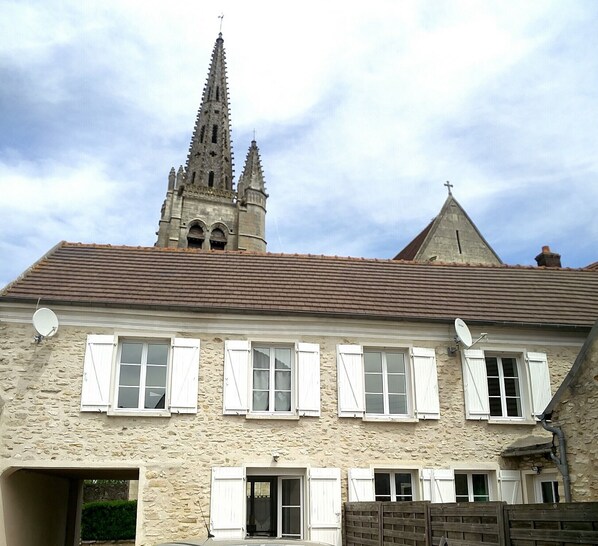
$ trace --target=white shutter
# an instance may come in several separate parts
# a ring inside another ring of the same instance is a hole
[[[413,369],[415,388],[415,417],[422,419],[439,419],[440,415],[436,359],[435,350],[426,348],[418,348],[414,347],[411,352],[413,363]]]
[[[348,470],[348,487],[349,485],[348,498],[349,502],[360,502],[373,501],[375,500],[374,477],[374,470],[370,468],[352,468]]]
[[[463,371],[465,402],[466,418],[479,420],[488,419],[490,414],[486,366],[484,354],[483,350],[474,350],[470,349],[463,351]]]
[[[529,370],[530,384],[532,398],[531,411],[533,416],[542,415],[551,400],[552,396],[548,363],[546,353],[528,352],[526,356]]]
[[[210,509],[210,523],[211,531],[216,538],[225,538],[238,539],[245,538],[245,501],[246,497],[245,484],[245,472],[243,467],[212,467],[212,483]]]
[[[198,379],[200,352],[200,339],[174,338],[172,346],[172,360],[171,381],[170,404],[170,411],[176,413],[197,413]]]
[[[87,339],[83,370],[83,376],[81,402],[81,411],[98,411],[105,412],[108,410],[110,402],[110,387],[115,338],[115,335],[88,335]]]
[[[365,409],[364,392],[363,350],[361,346],[357,345],[339,345],[337,351],[337,369],[338,395],[339,417],[363,417]]]
[[[450,469],[422,469],[423,492],[424,500],[428,500],[435,503],[451,503],[456,501],[454,477],[454,470]]]
[[[223,413],[238,415],[247,413],[248,409],[248,382],[250,341],[244,341],[226,340],[225,345],[224,380],[223,393]]]
[[[341,546],[341,492],[340,469],[336,468],[311,468],[309,472],[309,512],[310,540],[323,542],[335,546]]]
[[[501,500],[510,504],[522,504],[522,492],[521,473],[517,470],[499,470],[499,479]]]
[[[297,408],[299,415],[320,417],[320,346],[317,344],[305,343],[296,343],[298,396]]]

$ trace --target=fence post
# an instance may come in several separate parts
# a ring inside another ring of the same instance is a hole
[[[383,546],[384,544],[384,520],[383,522],[384,517],[383,502],[378,502],[378,507],[379,513],[378,517],[379,523],[378,536],[379,546]]]
[[[432,546],[432,532],[430,502],[426,500],[424,507],[425,532],[426,538],[426,542],[428,546]]]

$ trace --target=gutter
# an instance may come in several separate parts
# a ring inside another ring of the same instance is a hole
[[[557,467],[563,478],[564,491],[565,495],[565,502],[569,503],[572,502],[571,497],[571,486],[569,470],[566,453],[566,443],[563,431],[559,428],[548,424],[546,420],[546,415],[541,415],[541,423],[544,429],[552,433],[558,437],[559,445],[559,453],[560,457],[557,457],[553,451],[550,452],[550,457]]]

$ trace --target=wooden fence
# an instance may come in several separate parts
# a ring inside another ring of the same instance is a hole
[[[370,502],[346,503],[344,510],[344,527],[343,540],[344,546],[439,546],[443,544],[450,546],[547,546],[598,545],[598,503],[541,504],[531,505],[508,505],[502,502],[435,504],[423,502]]]

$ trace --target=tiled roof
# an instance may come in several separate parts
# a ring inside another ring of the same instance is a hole
[[[594,270],[598,271],[598,261],[586,266],[586,269]]]
[[[420,233],[397,254],[394,259],[397,260],[406,260],[410,261],[414,259],[437,218],[433,218],[430,222]]]
[[[486,323],[535,324],[590,328],[598,316],[598,272],[585,269],[563,269],[510,266],[478,266],[447,264],[423,264],[399,261],[301,255],[206,251],[143,247],[126,247],[61,243],[0,293],[0,301],[36,301],[41,297],[44,304],[60,304],[155,308],[218,312],[281,313],[360,318],[447,321],[459,317],[469,321]]]

